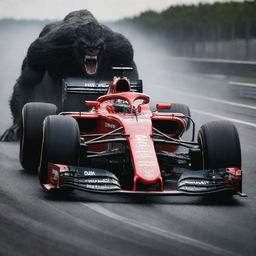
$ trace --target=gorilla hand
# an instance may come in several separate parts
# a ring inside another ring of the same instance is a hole
[[[0,138],[0,141],[16,141],[20,139],[21,128],[20,127],[18,124],[13,124],[10,128],[5,131]]]

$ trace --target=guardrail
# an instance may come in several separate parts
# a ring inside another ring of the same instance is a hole
[[[251,77],[256,77],[256,61],[239,61],[231,60],[213,59],[195,58],[173,57],[169,57],[165,60],[167,61],[166,65],[171,67],[172,71],[183,72],[192,72],[204,74],[214,74],[230,76]],[[237,82],[229,81],[230,90],[234,95],[238,97],[256,99],[256,84],[250,83]]]
[[[176,65],[172,65],[172,69],[176,71],[181,71],[194,72],[208,74],[216,74],[231,75],[249,77],[256,77],[256,61],[239,61],[231,60],[213,59],[195,58],[173,57],[169,58],[170,63]]]
[[[239,97],[246,98],[256,99],[256,84],[248,83],[237,82],[229,81],[229,85],[231,90],[234,95]]]

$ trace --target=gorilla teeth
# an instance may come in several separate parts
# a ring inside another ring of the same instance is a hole
[[[87,56],[87,54],[84,58],[84,62],[85,70],[88,75],[95,75],[97,72],[98,65],[97,56]]]
[[[84,58],[85,63],[87,59],[93,59],[97,60],[97,56],[90,56],[86,55]]]

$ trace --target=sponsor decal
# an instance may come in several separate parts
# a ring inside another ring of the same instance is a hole
[[[178,189],[181,190],[191,192],[211,192],[212,189],[217,189],[220,187],[210,187],[212,188],[207,187],[203,187],[189,186],[183,186]]]
[[[100,189],[106,189],[109,187],[105,185],[96,185],[86,184],[85,187],[89,189],[97,189],[95,190]]]
[[[155,165],[155,162],[153,161],[138,161],[138,166],[143,167],[151,167]]]
[[[150,146],[147,141],[135,141],[135,146],[138,147],[150,147]]]
[[[201,180],[203,181],[189,181],[185,183],[187,184],[190,185],[188,184],[195,185],[207,185],[211,183],[209,181],[205,181]]]
[[[115,129],[116,127],[116,125],[109,123],[106,122],[105,125],[105,127]]]
[[[112,179],[107,178],[103,178],[101,179],[86,179],[85,182],[88,183],[92,184],[99,183],[97,184],[111,183],[116,182]]]
[[[116,190],[120,190],[119,188],[115,186],[111,186],[107,185],[108,186],[104,185],[96,185],[86,184],[82,187],[88,188],[86,189],[99,190],[103,190],[107,191]]]
[[[98,189],[98,186],[96,185],[92,185],[86,184],[86,186],[85,187],[89,189]]]
[[[87,176],[94,176],[97,174],[93,171],[84,171],[84,175]]]
[[[137,150],[134,152],[139,153],[148,154],[152,155],[151,152],[152,151],[144,150]]]
[[[59,175],[69,177],[71,176],[72,178],[73,174],[74,173],[67,172],[63,172]]]
[[[210,185],[221,184],[224,182],[219,182],[212,180],[208,181],[210,180],[183,180],[185,181],[181,181],[180,184],[180,185],[184,185],[182,184],[187,185]]]
[[[148,146],[148,144],[143,142],[144,143],[138,143],[140,144],[136,143],[135,142],[135,147],[140,149],[145,148],[143,149],[147,148],[145,149],[150,148],[151,148],[149,144]]]
[[[84,86],[87,87],[96,87],[95,83],[85,83]]]
[[[138,154],[138,158],[140,159],[145,158],[152,158],[153,156],[150,152],[140,151],[136,151],[136,154]]]
[[[147,136],[143,135],[136,135],[135,138],[135,140],[140,141],[147,141]]]
[[[92,88],[98,87],[96,88],[103,87],[103,88],[108,87],[106,85],[102,83],[98,84],[94,83],[86,83],[85,82],[84,87],[94,87]]]
[[[154,171],[152,170],[144,170],[143,172],[143,176],[148,179],[150,179],[154,177]]]
[[[55,182],[57,182],[59,178],[59,174],[58,170],[53,169],[51,174],[50,181],[51,183],[55,184]]]

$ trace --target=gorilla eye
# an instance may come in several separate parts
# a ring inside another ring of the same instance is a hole
[[[99,49],[103,48],[102,47],[102,45],[100,44],[96,47]]]

